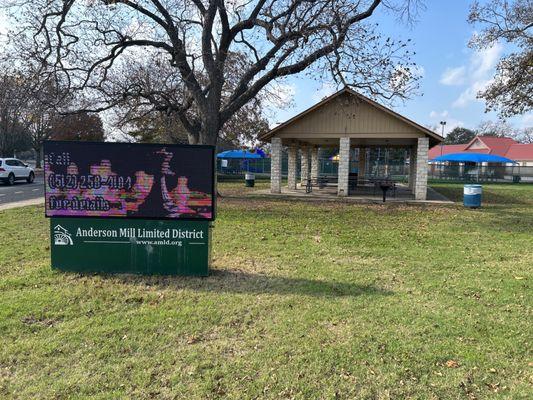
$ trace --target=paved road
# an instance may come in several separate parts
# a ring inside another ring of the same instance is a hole
[[[0,182],[0,206],[16,202],[39,198],[44,196],[44,186],[43,177],[38,176],[32,184],[29,184],[24,181],[17,181],[12,187]]]

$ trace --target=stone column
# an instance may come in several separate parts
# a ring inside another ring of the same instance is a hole
[[[298,145],[291,144],[288,149],[288,188],[291,190],[295,190],[296,188],[297,164]]]
[[[361,147],[360,149],[359,147],[359,151],[358,158],[359,156],[358,165],[358,181],[363,181],[366,173],[366,160],[367,150],[365,147]]]
[[[418,138],[417,154],[416,159],[416,171],[415,188],[414,192],[416,200],[426,200],[427,196],[427,188],[428,166],[428,158],[429,142],[429,138],[424,137],[422,138]]]
[[[408,180],[409,188],[414,195],[415,182],[416,176],[416,158],[417,146],[414,146],[410,148],[410,153],[409,176]]]
[[[349,184],[349,176],[350,154],[350,137],[344,137],[340,138],[339,145],[339,155],[338,178],[338,196],[348,196]]]
[[[314,181],[318,178],[319,174],[319,148],[315,145],[311,150],[311,179]]]
[[[309,146],[306,145],[301,147],[301,185],[303,186],[307,185],[307,181],[309,178]]]
[[[282,167],[282,143],[281,138],[274,137],[271,141],[271,193],[281,193]]]

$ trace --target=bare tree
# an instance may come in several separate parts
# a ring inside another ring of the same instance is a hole
[[[533,98],[531,94],[533,90],[533,2],[529,0],[491,0],[482,4],[476,0],[471,7],[469,17],[469,22],[482,27],[481,31],[473,36],[470,43],[471,47],[479,49],[488,48],[500,41],[511,43],[517,50],[501,59],[497,66],[496,74],[491,84],[477,95],[485,100],[487,111],[499,110],[501,117],[508,117],[525,113],[533,109]]]
[[[36,75],[28,70],[23,72],[10,69],[8,65],[3,63],[1,68],[6,68],[7,72],[0,78],[0,151],[5,154],[10,153],[15,149],[24,150],[21,146],[29,144],[36,154],[36,167],[41,167],[41,149],[43,141],[51,137],[52,121],[60,114],[60,106],[59,99],[65,100],[66,96],[58,94],[55,90],[56,86],[47,81],[39,81]]]
[[[139,96],[176,115],[188,133],[190,143],[216,144],[221,128],[241,109],[272,83],[289,76],[307,71],[321,79],[331,75],[338,84],[352,86],[375,98],[387,99],[406,98],[417,86],[410,54],[404,42],[381,37],[375,24],[371,24],[373,14],[379,6],[409,19],[418,0],[254,0],[248,1],[226,0],[8,0],[13,16],[18,19],[19,33],[11,37],[22,59],[37,60],[44,73],[53,76],[58,84],[80,92],[78,108],[96,111],[110,109],[118,104],[114,90],[109,88],[109,77],[124,66],[125,60],[148,58],[165,59],[166,65],[178,72],[170,75],[181,89],[177,98],[168,96],[156,87],[147,92],[133,83],[123,93],[124,97]],[[239,67],[231,75],[237,84],[227,85],[228,58],[232,53],[241,55]]]
[[[475,130],[476,135],[486,136],[503,137],[513,137],[515,130],[513,126],[509,123],[504,120],[499,120],[495,121],[483,121],[479,124]]]
[[[518,131],[514,138],[520,143],[533,144],[533,127],[528,127],[522,129]]]
[[[506,137],[511,138],[521,143],[533,143],[533,127],[518,128],[514,127],[506,121],[502,120],[496,121],[482,121],[479,125],[474,132],[478,135],[502,137]]]
[[[69,105],[70,98],[66,93],[58,92],[58,88],[53,82],[45,80],[41,81],[35,71],[27,70],[25,74],[21,76],[20,84],[25,95],[23,103],[20,108],[19,118],[21,123],[31,140],[31,145],[36,155],[36,167],[40,169],[42,160],[42,146],[44,141],[52,138],[54,121],[56,121]]]
[[[113,111],[115,115],[114,122],[115,128],[136,140],[149,142],[153,141],[169,143],[186,143],[190,140],[194,140],[184,127],[178,115],[168,107],[168,103],[175,103],[186,94],[178,72],[162,59],[155,57],[136,64],[133,61],[109,76],[106,95],[116,106]],[[292,98],[286,96],[279,92],[281,88],[270,85],[237,111],[220,129],[219,138],[224,143],[236,146],[253,144],[259,134],[268,131],[268,122],[266,114],[266,104],[272,105],[278,108],[290,106]],[[236,78],[242,68],[242,54],[231,54],[227,57],[222,97],[223,103],[238,83]],[[198,109],[192,105],[188,111],[188,119],[199,119]],[[207,77],[200,76],[202,82],[207,82]]]
[[[26,147],[29,141],[29,137],[21,120],[23,109],[27,98],[27,94],[23,85],[23,77],[18,73],[11,71],[7,71],[0,76],[0,156],[12,156],[15,150],[25,150],[20,147]]]

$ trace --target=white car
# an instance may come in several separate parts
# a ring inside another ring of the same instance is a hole
[[[32,183],[34,181],[35,175],[33,168],[19,160],[14,158],[0,158],[0,180],[8,184],[9,185],[13,185],[16,180],[26,180],[28,183]]]

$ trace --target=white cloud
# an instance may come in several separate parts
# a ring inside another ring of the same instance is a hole
[[[463,108],[477,100],[477,94],[485,89],[492,81],[492,77],[494,73],[494,69],[498,62],[504,49],[502,44],[497,43],[491,47],[471,53],[468,64],[456,67],[448,67],[443,73],[440,80],[441,85],[454,86],[468,85],[460,94],[458,98],[452,103],[452,107]]]
[[[503,51],[503,46],[497,42],[494,46],[480,51],[474,52],[471,56],[469,64],[467,68],[468,72],[467,78],[469,86],[465,89],[453,103],[452,107],[463,108],[472,102],[477,100],[477,94],[485,89],[492,81],[492,76],[494,73],[494,69],[498,62]]]
[[[529,128],[533,127],[533,113],[528,113],[524,115],[521,118],[520,124],[522,128]]]
[[[474,53],[471,58],[470,66],[470,70],[472,74],[474,79],[479,80],[486,80],[489,73],[492,73],[494,68],[497,64],[503,51],[503,45],[497,43],[491,47]]]
[[[429,115],[432,119],[442,118],[446,118],[449,114],[450,113],[446,110],[445,110],[441,112],[433,111],[431,111]]]
[[[458,108],[464,108],[470,103],[477,100],[477,93],[485,89],[493,80],[483,80],[481,81],[475,81],[466,89],[462,92],[459,96],[452,104],[453,107]]]
[[[440,125],[440,121],[446,121],[444,132],[445,136],[456,127],[464,126],[465,125],[463,121],[450,117],[448,110],[441,111],[443,112],[435,111],[431,111],[429,116],[432,120],[431,126],[434,126],[436,131],[440,135],[442,132],[442,126]]]
[[[447,68],[442,75],[440,81],[441,84],[450,86],[455,85],[461,85],[465,83],[465,76],[466,70],[465,66],[454,68]]]

